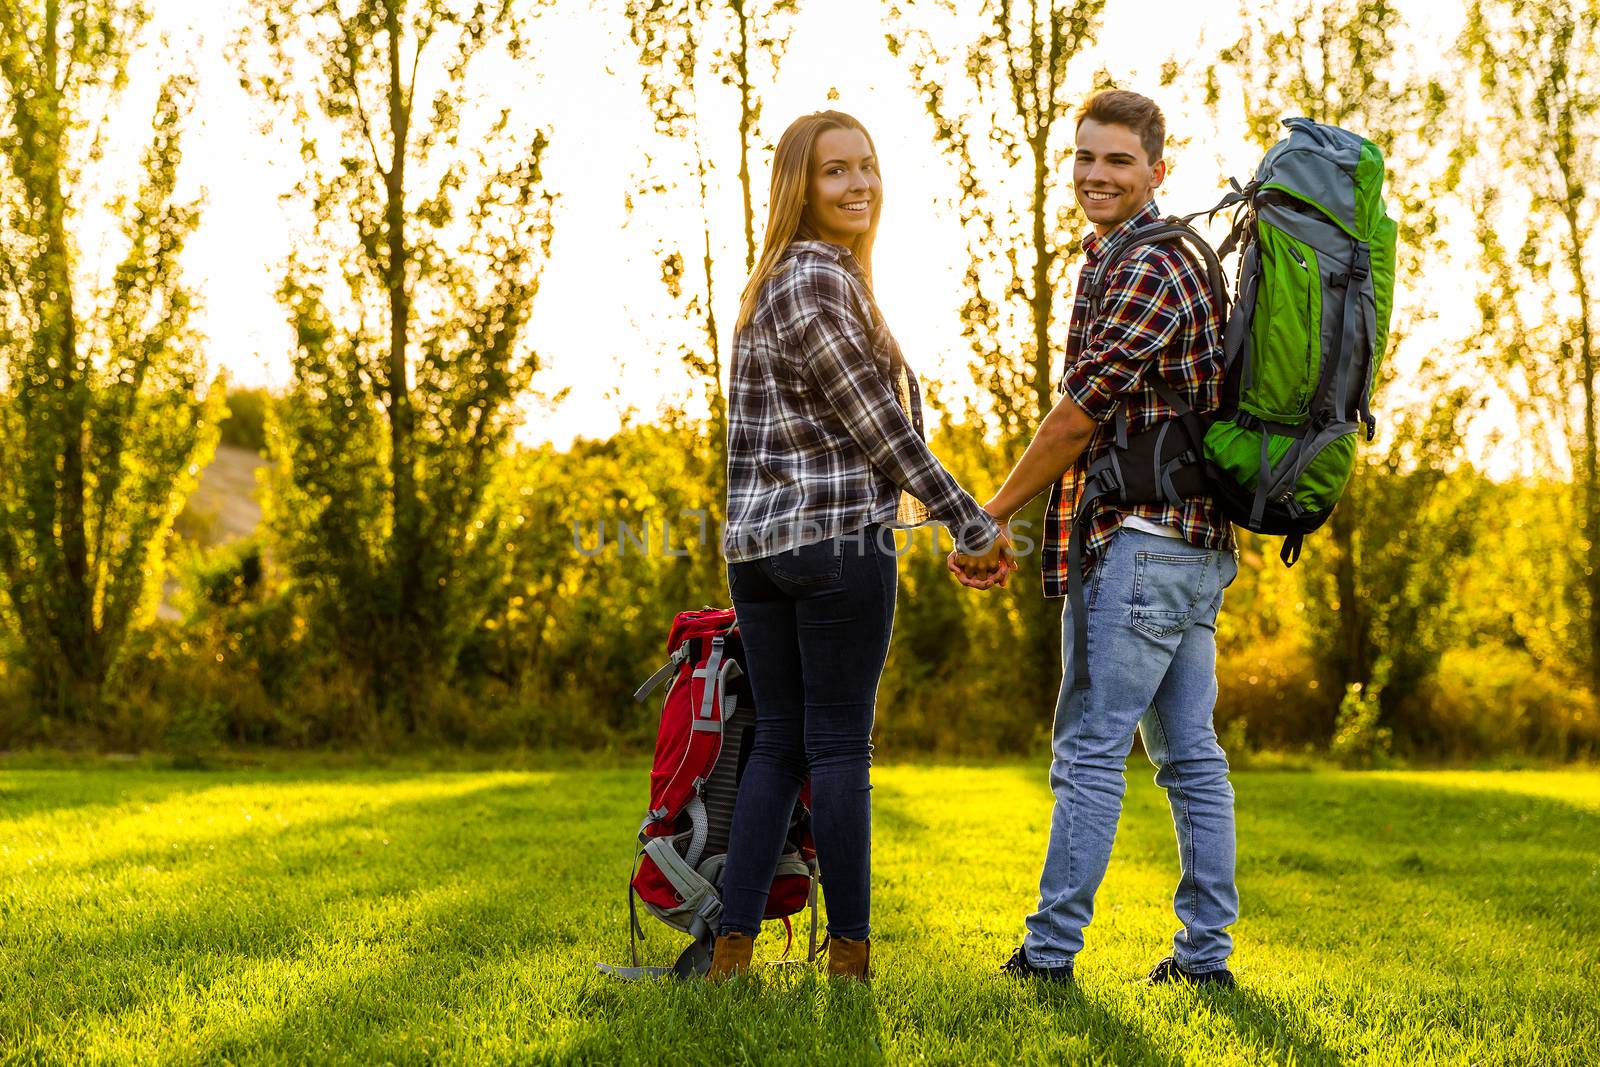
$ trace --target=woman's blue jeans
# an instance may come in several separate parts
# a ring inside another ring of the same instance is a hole
[[[868,937],[871,827],[869,770],[876,692],[889,647],[897,583],[897,560],[892,531],[874,524],[860,531],[761,559],[731,564],[727,571],[757,713],[753,741],[739,790],[724,873],[721,933],[757,934],[797,797],[808,773],[811,779],[812,829],[826,895],[830,935],[858,940]]]

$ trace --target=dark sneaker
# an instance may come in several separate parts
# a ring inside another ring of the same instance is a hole
[[[1199,986],[1213,985],[1225,989],[1234,989],[1237,983],[1231,972],[1225,967],[1199,972],[1192,973],[1181,968],[1171,955],[1159,962],[1148,976],[1148,984],[1166,984],[1180,981]]]
[[[1011,957],[1000,969],[1002,975],[1014,978],[1037,978],[1051,983],[1070,984],[1074,982],[1073,968],[1070,964],[1052,967],[1035,965],[1028,961],[1024,946],[1019,946],[1014,952]]]

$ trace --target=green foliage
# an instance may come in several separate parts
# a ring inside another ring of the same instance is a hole
[[[648,154],[641,195],[651,197],[658,208],[650,214],[663,285],[682,319],[662,326],[673,333],[664,347],[675,351],[706,400],[714,455],[711,472],[718,485],[725,485],[727,417],[722,355],[732,339],[716,316],[719,286],[732,279],[720,228],[714,220],[733,215],[714,191],[716,164],[704,147],[725,132],[717,119],[725,104],[737,107],[733,125],[738,139],[738,179],[742,224],[742,272],[736,273],[736,293],[755,266],[757,247],[755,223],[758,181],[752,174],[751,158],[762,142],[763,87],[776,81],[798,6],[797,0],[627,0],[624,7],[631,41],[639,56],[641,89],[661,142]],[[717,499],[711,508],[715,517],[723,516],[724,502]],[[674,232],[675,221],[690,219],[690,229]],[[717,86],[738,100],[717,100]],[[631,196],[627,205],[630,218],[640,204]]]
[[[260,537],[252,537],[219,546],[209,554],[200,554],[184,576],[200,610],[226,609],[262,599],[265,575],[262,543]]]
[[[115,694],[116,714],[102,723],[102,744],[124,750],[146,748],[199,755],[219,746],[279,746],[293,748],[360,743],[376,748],[398,746],[406,740],[395,724],[378,716],[362,679],[340,659],[306,595],[274,566],[265,538],[259,535],[206,549],[191,549],[177,568],[182,589],[174,599],[183,620],[154,627],[136,647]],[[52,740],[32,735],[22,740]]]
[[[451,680],[422,689],[413,726],[380,716],[309,589],[278,559],[275,539],[251,539],[191,553],[180,567],[182,619],[139,637],[102,715],[74,729],[18,713],[18,676],[0,674],[0,744],[82,744],[206,753],[206,745],[363,745],[387,750],[437,744],[646,750],[653,741],[659,704],[635,705],[631,692],[665,657],[667,625],[678,610],[728,604],[706,465],[712,452],[699,422],[671,419],[561,451],[547,446],[511,454],[490,491],[503,515],[504,565],[482,621],[463,639]],[[1218,728],[1236,761],[1265,752],[1331,749],[1356,764],[1381,757],[1381,736],[1401,760],[1595,757],[1600,751],[1600,718],[1570,649],[1582,621],[1548,593],[1563,582],[1571,558],[1549,549],[1570,532],[1575,493],[1569,484],[1495,485],[1471,473],[1393,472],[1376,465],[1362,476],[1363,508],[1465,510],[1478,533],[1441,546],[1421,544],[1410,525],[1364,542],[1375,554],[1355,569],[1363,640],[1357,648],[1380,681],[1346,703],[1347,686],[1327,667],[1341,633],[1330,534],[1313,536],[1297,568],[1278,566],[1276,540],[1242,535],[1242,560],[1218,621]],[[893,647],[878,693],[877,743],[881,753],[936,752],[968,758],[1046,751],[1061,668],[1059,605],[1023,588],[976,595],[955,585],[943,565],[949,541],[930,527],[903,535]],[[978,425],[947,421],[932,440],[935,452],[966,485],[989,491],[995,459]]]
[[[1479,258],[1478,304],[1482,314],[1481,339],[1489,367],[1518,406],[1534,456],[1544,464],[1571,469],[1583,509],[1563,549],[1577,560],[1577,579],[1565,588],[1569,607],[1585,619],[1581,648],[1592,688],[1600,691],[1600,350],[1596,338],[1596,232],[1600,209],[1594,190],[1600,186],[1600,56],[1594,43],[1600,31],[1600,3],[1590,0],[1531,3],[1526,0],[1478,0],[1469,7],[1458,56],[1478,74],[1478,102],[1455,160],[1464,203],[1475,219]]]
[[[1309,626],[1324,685],[1336,693],[1349,686],[1382,689],[1391,721],[1398,705],[1413,697],[1436,668],[1441,653],[1454,639],[1461,597],[1469,592],[1460,582],[1480,528],[1477,516],[1489,491],[1486,483],[1466,470],[1451,478],[1436,466],[1410,467],[1400,448],[1378,461],[1368,459],[1332,521],[1331,536],[1310,540],[1305,561]],[[1379,675],[1388,683],[1374,686]]]
[[[654,740],[659,704],[635,705],[630,693],[663,660],[669,621],[678,610],[728,604],[708,469],[713,454],[700,423],[679,417],[629,428],[609,439],[514,452],[488,491],[502,515],[503,560],[484,618],[464,637],[451,678],[419,690],[417,722],[409,726],[379,714],[361,677],[341,654],[315,590],[293,576],[270,537],[192,552],[180,569],[183,622],[159,627],[136,644],[110,710],[87,732],[72,733],[0,713],[0,746],[45,742],[205,752],[203,743],[396,749],[428,745],[646,750]],[[1415,540],[1431,519],[1368,538],[1354,598],[1375,683],[1339,716],[1347,688],[1328,662],[1343,654],[1331,533],[1313,535],[1296,569],[1278,564],[1276,540],[1243,535],[1239,577],[1228,590],[1218,626],[1218,729],[1236,760],[1266,751],[1329,750],[1358,763],[1381,756],[1381,737],[1396,760],[1573,759],[1600,754],[1600,718],[1571,649],[1582,619],[1548,607],[1550,589],[1568,579],[1546,547],[1567,536],[1575,506],[1574,488],[1560,484],[1497,485],[1466,469],[1447,475],[1375,465],[1363,474],[1361,508],[1467,509],[1479,533],[1439,548]],[[959,588],[944,570],[947,537],[928,527],[903,535],[895,637],[879,692],[876,740],[882,753],[934,752],[974,759],[1046,750],[1060,671],[1060,605],[1018,588],[977,595]],[[979,426],[947,421],[933,437],[933,449],[957,477],[981,492],[992,488],[993,455]],[[18,679],[0,674],[0,707],[10,707],[3,691]]]
[[[537,362],[521,340],[550,245],[552,197],[541,184],[545,135],[512,136],[508,110],[475,126],[473,61],[492,44],[518,56],[527,22],[508,2],[459,6],[439,0],[363,2],[353,15],[329,0],[274,0],[239,44],[251,86],[301,139],[305,172],[298,190],[312,210],[309,238],[292,254],[280,294],[296,329],[291,387],[273,412],[269,441],[273,462],[266,513],[280,560],[316,626],[379,712],[412,731],[422,726],[430,691],[451,678],[460,647],[486,615],[505,568],[504,515],[489,490]],[[420,74],[435,91],[426,112],[415,109]]]
[[[620,739],[644,743],[654,738],[657,709],[634,704],[630,693],[666,657],[665,638],[672,616],[678,611],[729,602],[720,552],[720,525],[713,519],[719,488],[709,474],[715,453],[698,423],[670,420],[663,425],[633,427],[606,441],[580,441],[564,453],[547,446],[518,456],[505,474],[515,491],[511,567],[497,599],[500,606],[463,654],[483,676],[496,680],[526,720],[517,738],[534,744],[593,745]],[[563,493],[541,492],[539,486],[563,485]]]
[[[177,197],[181,121],[195,90],[189,77],[172,77],[161,86],[134,196],[116,203],[125,248],[107,286],[83,277],[73,231],[78,198],[88,195],[81,157],[93,155],[81,111],[97,93],[120,91],[130,50],[149,13],[140,3],[45,3],[0,6],[0,101],[8,120],[0,130],[0,375],[6,381],[0,420],[0,585],[20,635],[12,650],[31,679],[31,705],[41,713],[81,723],[99,710],[104,688],[120,670],[129,636],[148,620],[160,595],[167,535],[213,448],[222,391],[207,388],[199,340],[189,325],[192,299],[182,280],[178,262],[199,211]]]
[[[219,426],[219,444],[247,449],[265,455],[267,451],[266,419],[273,398],[265,388],[228,388],[226,392],[226,415]]]
[[[1421,695],[1411,728],[1430,752],[1442,757],[1526,756],[1559,760],[1594,758],[1600,751],[1600,706],[1592,694],[1561,677],[1560,671],[1545,668],[1529,653],[1500,644],[1457,647],[1446,652],[1430,687]]]
[[[1329,754],[1345,766],[1364,767],[1383,764],[1390,756],[1393,737],[1393,731],[1380,725],[1382,681],[1381,675],[1366,685],[1353,683],[1348,687],[1339,709]]]
[[[1328,689],[1318,672],[1310,621],[1314,611],[1305,588],[1306,564],[1289,571],[1278,563],[1276,541],[1236,530],[1240,551],[1238,576],[1224,594],[1224,604],[1217,623],[1218,666],[1218,696],[1216,718],[1219,733],[1248,738],[1253,747],[1271,749],[1325,747],[1330,740],[1340,689]],[[1308,542],[1307,552],[1321,552],[1321,543],[1315,538]]]
[[[1508,483],[1487,496],[1480,513],[1479,549],[1464,579],[1457,632],[1459,644],[1500,644],[1528,655],[1567,684],[1581,684],[1584,669],[1581,654],[1585,621],[1570,598],[1559,594],[1582,582],[1583,559],[1569,549],[1582,519],[1582,492],[1570,482],[1541,478]]]
[[[1105,0],[1076,3],[1042,0],[1014,4],[990,0],[982,5],[980,21],[960,17],[953,4],[893,4],[888,49],[906,63],[914,90],[926,102],[935,141],[954,167],[957,192],[952,199],[967,240],[966,299],[960,313],[962,334],[973,354],[972,371],[982,399],[964,412],[967,422],[995,425],[999,434],[976,469],[1001,472],[1018,460],[1053,402],[1054,362],[1064,348],[1071,307],[1068,267],[1085,224],[1068,183],[1079,91],[1072,81],[1076,61],[1094,45]],[[1036,554],[1022,562],[1012,581],[1022,597],[1020,614],[1001,629],[1014,643],[1006,654],[1039,665],[1059,655],[1059,609],[1036,594],[1042,587]],[[1028,671],[1011,686],[1010,699],[1035,704],[1049,700],[1056,686],[1048,671]],[[1042,495],[1019,513],[1012,528],[1041,538],[1046,498]]]
[[[980,594],[959,588],[945,568],[946,555],[952,546],[944,529],[932,525],[899,537],[907,551],[901,561],[894,639],[879,693],[878,737],[883,745],[977,756],[1040,749],[1046,744],[1060,671],[1060,602],[1041,599],[1036,588],[1014,580],[1009,589]],[[957,480],[982,499],[998,488],[999,460],[980,423],[945,420],[930,439],[930,448]],[[1018,552],[1024,563],[1036,561],[1041,532],[1024,519],[1013,525]]]

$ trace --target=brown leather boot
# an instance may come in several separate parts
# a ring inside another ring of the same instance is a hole
[[[713,958],[706,976],[709,979],[724,979],[733,975],[747,973],[750,968],[753,951],[754,938],[738,932],[717,937],[714,947]]]
[[[828,977],[846,977],[865,982],[870,978],[869,965],[870,939],[856,941],[831,935],[828,942]]]

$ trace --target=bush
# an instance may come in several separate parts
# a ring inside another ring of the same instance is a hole
[[[1295,633],[1285,631],[1219,652],[1217,665],[1218,695],[1215,719],[1219,733],[1235,728],[1247,731],[1253,746],[1275,749],[1327,744],[1331,736],[1336,708],[1317,676],[1317,664]]]
[[[1334,759],[1348,767],[1369,767],[1386,763],[1391,755],[1394,731],[1380,725],[1382,684],[1376,683],[1366,687],[1352,682],[1347,688],[1339,708],[1329,752]]]
[[[716,528],[721,493],[700,426],[672,421],[628,428],[606,440],[517,450],[491,490],[504,506],[506,523],[477,547],[506,556],[485,596],[491,612],[465,635],[449,670],[415,680],[410,721],[382,713],[329,622],[313,610],[317,594],[339,576],[312,572],[290,587],[280,570],[284,547],[267,533],[213,548],[175,544],[173,561],[183,591],[170,601],[183,616],[145,631],[96,717],[77,725],[38,714],[32,680],[3,654],[18,624],[0,613],[0,747],[21,744],[167,749],[181,756],[219,745],[529,748],[648,750],[655,735],[660,703],[634,704],[630,693],[662,662],[667,626],[677,610],[728,602]],[[1539,595],[1568,581],[1568,571],[1545,567],[1537,550],[1565,528],[1545,521],[1525,487],[1490,487],[1488,529],[1454,564],[1447,597],[1423,616],[1391,605],[1361,638],[1375,658],[1369,683],[1346,698],[1345,677],[1325,669],[1337,628],[1326,568],[1279,565],[1277,541],[1240,533],[1241,567],[1219,618],[1216,727],[1233,759],[1261,761],[1261,753],[1330,751],[1353,765],[1383,760],[1389,748],[1403,759],[1600,758],[1600,708],[1581,685],[1580,627],[1559,598]],[[969,594],[952,584],[931,529],[918,531],[901,563],[895,638],[879,691],[878,744],[884,754],[930,753],[979,759],[1047,750],[1060,667],[1060,602],[1044,602],[1024,572],[1005,593]],[[978,436],[941,430],[934,443],[968,485],[982,490],[991,453]],[[244,414],[266,394],[241,389],[229,409]],[[377,663],[381,672],[400,658],[390,649]]]
[[[1495,645],[1452,649],[1444,655],[1438,672],[1420,699],[1407,708],[1408,730],[1427,751],[1457,758],[1494,757],[1515,754],[1565,760],[1600,756],[1600,711],[1594,694],[1538,662],[1530,653]]]
[[[186,559],[181,559],[176,569],[185,594],[183,603],[191,617],[198,618],[210,611],[233,607],[260,600],[263,590],[264,568],[263,543],[258,535],[223,544],[208,550],[192,550]]]
[[[228,388],[226,396],[227,415],[219,425],[220,444],[242,448],[264,454],[266,447],[266,417],[272,398],[267,390],[259,388]]]

